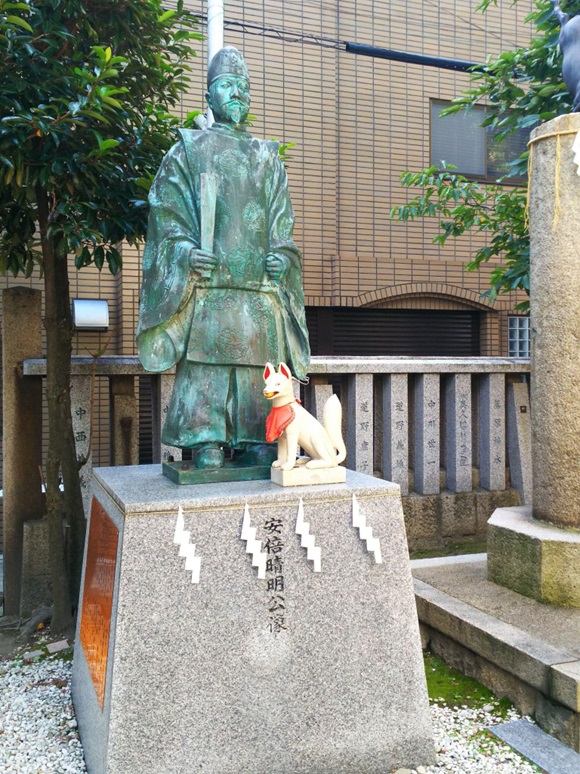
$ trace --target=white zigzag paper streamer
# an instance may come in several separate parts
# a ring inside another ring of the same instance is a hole
[[[256,540],[256,528],[250,526],[250,515],[248,506],[246,503],[244,514],[241,533],[241,539],[246,542],[246,552],[252,554],[252,566],[258,567],[258,579],[265,579],[266,575],[266,563],[269,555],[261,550],[262,545],[260,540]]]
[[[578,168],[577,170],[577,174],[580,175],[580,131],[576,136],[573,143],[572,150],[574,154],[574,162]]]
[[[190,542],[190,532],[184,529],[184,518],[182,508],[180,504],[177,519],[174,538],[174,543],[180,545],[179,556],[186,558],[185,567],[185,571],[192,571],[192,583],[199,583],[200,577],[201,558],[195,555],[195,544]]]
[[[359,530],[359,535],[361,540],[365,541],[368,551],[374,553],[375,564],[382,564],[382,557],[380,543],[378,538],[373,537],[372,527],[366,525],[366,516],[361,512],[360,507],[355,495],[353,493],[352,514],[352,525]]]
[[[315,545],[315,536],[309,532],[310,528],[310,523],[304,520],[304,508],[302,498],[300,498],[295,533],[301,536],[301,546],[307,549],[307,559],[313,562],[313,568],[314,572],[321,572],[321,548]]]

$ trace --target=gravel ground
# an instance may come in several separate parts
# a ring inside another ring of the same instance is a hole
[[[22,658],[0,662],[0,774],[80,774],[86,772],[70,695],[71,662],[55,656],[24,664]],[[438,765],[419,769],[419,774],[455,773],[532,774],[541,770],[528,762],[499,740],[489,737],[485,730],[486,726],[520,717],[516,711],[508,711],[507,717],[501,716],[499,708],[493,703],[479,709],[464,707],[447,707],[438,702],[432,702],[432,714]]]
[[[24,665],[21,658],[0,663],[0,773],[5,774],[13,772],[20,774],[79,774],[86,771],[70,694],[71,662],[57,657],[51,657]]]
[[[457,774],[472,772],[479,774],[513,774],[533,774],[542,770],[521,756],[510,747],[486,731],[487,727],[500,723],[519,719],[521,716],[514,708],[502,713],[494,702],[481,708],[449,707],[435,701],[431,703],[434,739],[438,765],[424,768],[430,774],[444,772],[453,772]]]

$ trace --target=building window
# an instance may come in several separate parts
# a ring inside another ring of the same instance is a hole
[[[443,161],[456,167],[458,172],[464,175],[494,181],[510,173],[512,168],[508,165],[525,151],[529,137],[529,129],[519,129],[498,143],[495,139],[495,131],[490,127],[482,127],[481,124],[485,117],[485,107],[475,107],[467,113],[462,112],[447,116],[440,116],[441,112],[451,104],[449,102],[431,101],[431,164],[439,166]],[[514,183],[523,178],[513,177]]]
[[[530,358],[530,318],[519,316],[508,316],[508,355],[511,357],[521,357]]]

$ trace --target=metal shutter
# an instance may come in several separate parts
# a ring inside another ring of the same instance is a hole
[[[153,401],[152,376],[140,376],[138,380],[139,408],[139,464],[149,464],[153,462]]]
[[[480,312],[467,311],[384,309],[322,308],[308,307],[307,320],[313,355],[360,356],[476,356],[480,354]]]

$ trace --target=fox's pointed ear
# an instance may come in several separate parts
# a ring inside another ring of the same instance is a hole
[[[269,379],[272,374],[273,374],[275,370],[273,365],[269,362],[267,362],[264,369],[263,376],[264,380],[265,380]]]
[[[288,379],[292,378],[291,372],[289,368],[285,363],[281,362],[278,367],[278,372]]]

